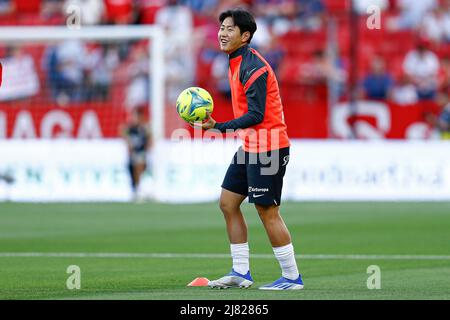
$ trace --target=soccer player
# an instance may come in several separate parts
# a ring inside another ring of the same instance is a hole
[[[4,181],[8,184],[12,184],[14,182],[14,178],[10,175],[8,174],[4,174],[0,173],[0,181]]]
[[[221,13],[219,19],[221,24],[218,34],[220,49],[229,55],[229,80],[232,93],[232,105],[235,119],[227,122],[218,123],[209,114],[203,123],[192,123],[196,127],[206,130],[213,128],[222,131],[237,130],[244,141],[243,147],[236,152],[224,178],[220,200],[220,208],[224,215],[229,239],[233,266],[230,273],[219,279],[210,281],[208,285],[214,288],[247,287],[252,285],[253,281],[249,268],[249,248],[247,238],[247,226],[240,208],[241,203],[249,196],[249,203],[253,203],[264,226],[282,271],[282,277],[270,284],[259,288],[265,290],[291,290],[304,288],[297,266],[290,234],[279,212],[283,179],[289,158],[289,142],[283,117],[283,109],[276,77],[271,67],[258,52],[249,46],[257,27],[253,16],[247,11],[240,9],[233,9]]]
[[[146,122],[143,108],[137,108],[132,111],[131,121],[125,126],[121,128],[121,135],[127,142],[129,157],[128,169],[130,174],[134,200],[138,200],[140,182],[142,174],[144,173],[147,167],[147,152],[151,146],[151,134],[150,129]]]

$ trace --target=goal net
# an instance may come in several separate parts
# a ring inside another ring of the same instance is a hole
[[[49,27],[0,27],[0,61],[3,66],[3,81],[0,91],[0,140],[1,148],[0,173],[9,172],[16,177],[16,184],[10,188],[9,195],[12,200],[71,200],[69,193],[75,180],[61,171],[52,173],[51,165],[58,157],[57,146],[61,146],[63,155],[68,150],[81,152],[79,161],[87,161],[88,173],[82,173],[82,164],[75,165],[79,182],[76,188],[79,200],[125,200],[129,198],[126,170],[115,166],[107,173],[101,167],[108,159],[99,161],[98,169],[95,173],[92,153],[99,152],[99,156],[107,157],[100,150],[109,142],[124,145],[120,135],[120,127],[129,121],[132,111],[138,108],[143,110],[149,122],[154,144],[168,138],[174,129],[187,126],[175,115],[175,101],[178,93],[192,84],[194,76],[189,48],[175,39],[167,39],[158,26],[111,26],[83,27],[79,30],[53,26]],[[40,157],[27,154],[26,150],[51,150],[52,154],[42,155],[42,163],[38,165],[29,159]],[[66,185],[67,195],[55,196],[55,185]],[[108,196],[90,197],[94,191],[102,189],[107,194],[108,187],[112,192]],[[68,168],[76,156],[71,155],[59,160]],[[5,186],[0,180],[0,201]],[[111,179],[110,183],[99,185],[101,179]],[[126,147],[123,148],[120,158],[126,159]],[[29,162],[19,165],[18,159],[25,159]],[[34,188],[40,195],[27,193]],[[52,142],[57,142],[54,147],[46,146]],[[92,183],[88,186],[85,181],[90,179]],[[151,165],[146,175],[151,175]],[[44,189],[48,191],[47,195],[42,194]],[[86,196],[90,187],[93,191]],[[120,189],[120,195],[113,193]]]
[[[155,26],[125,26],[121,27],[84,27],[79,30],[72,30],[65,27],[8,27],[0,28],[0,60],[3,65],[4,80],[0,94],[1,115],[0,138],[118,138],[118,126],[126,120],[127,115],[132,109],[145,107],[149,112],[155,139],[162,139],[174,124],[165,114],[173,103],[173,88],[164,86],[165,46],[161,30]],[[192,75],[187,75],[180,85],[185,86]],[[83,121],[90,123],[91,128],[82,127]],[[92,124],[96,121],[100,124],[97,128]],[[172,87],[177,85],[168,83]]]

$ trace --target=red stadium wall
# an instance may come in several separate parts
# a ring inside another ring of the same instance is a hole
[[[119,136],[119,129],[122,119],[126,119],[125,110],[112,107],[107,104],[95,104],[70,106],[63,108],[33,105],[29,107],[11,107],[2,103],[0,107],[0,138],[101,138],[114,138]],[[379,103],[375,106],[380,110],[370,110],[353,116],[346,110],[347,114],[341,118],[331,117],[332,130],[329,130],[328,120],[329,119],[327,103],[318,101],[311,102],[287,100],[284,107],[285,118],[290,138],[323,139],[328,138],[328,131],[334,132],[333,138],[345,138],[336,133],[336,129],[344,126],[351,127],[363,123],[371,127],[374,132],[387,139],[407,139],[413,127],[418,125],[430,132],[430,126],[426,123],[429,115],[437,114],[439,109],[432,103],[424,103],[407,106],[401,106],[393,104]],[[215,98],[214,118],[218,121],[226,121],[233,118],[231,106],[225,98]],[[427,138],[428,133],[424,132],[421,138]],[[383,117],[377,116],[378,111],[382,111]],[[371,138],[363,135],[358,138]],[[185,127],[192,130],[189,126]]]
[[[17,107],[11,108],[2,104],[0,107],[0,138],[92,138],[113,138],[119,136],[119,129],[122,119],[126,119],[125,111],[114,108],[106,104],[99,104],[95,105],[91,104],[87,106],[82,105],[70,106],[64,108],[60,108],[55,106],[41,106],[35,105],[28,107]]]
[[[361,139],[381,138],[382,139],[427,139],[432,138],[433,132],[433,127],[431,123],[431,118],[437,116],[440,110],[439,106],[433,102],[423,102],[412,105],[398,105],[393,103],[389,103],[373,101],[360,101],[358,105],[356,114],[351,114],[350,109],[345,104],[341,104],[334,109],[331,124],[334,138],[351,138],[341,133],[347,129],[352,130],[356,138]]]

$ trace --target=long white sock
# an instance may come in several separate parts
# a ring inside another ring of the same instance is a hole
[[[248,243],[243,243],[239,244],[230,244],[231,254],[233,262],[233,269],[237,272],[245,275],[249,270],[249,248]]]
[[[280,266],[282,270],[282,276],[291,280],[295,280],[299,277],[299,273],[296,262],[295,258],[294,249],[292,243],[281,247],[273,247],[273,249],[275,256],[279,262]]]

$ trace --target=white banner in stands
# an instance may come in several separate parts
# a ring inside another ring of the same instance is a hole
[[[284,182],[283,193],[283,200],[306,200],[319,201],[334,200],[339,201],[344,200],[450,200],[450,143],[438,141],[363,141],[348,142],[337,141],[298,140],[292,141],[291,154]],[[191,202],[215,200],[219,197],[221,183],[234,153],[240,144],[231,142],[218,141],[214,142],[177,142],[165,142],[158,147],[157,158],[160,163],[156,168],[156,196],[159,200],[171,202]]]
[[[293,145],[291,153],[291,162],[284,189],[286,197],[290,199],[317,200],[450,200],[450,161],[448,161],[450,154],[450,143],[438,141],[380,141],[330,142],[317,142],[305,141]]]
[[[377,201],[392,200],[450,200],[450,143],[438,141],[363,141],[353,142],[300,140],[292,141],[291,154],[284,182],[283,200],[320,201],[373,200]],[[132,199],[127,168],[126,145],[120,140],[100,140],[96,141],[70,140],[2,140],[0,144],[0,175],[7,173],[14,177],[15,183],[9,185],[0,179],[0,200],[25,201],[126,201]],[[153,180],[148,177],[144,178],[142,189],[143,195],[160,201],[178,203],[216,201],[220,194],[220,186],[229,164],[241,142],[230,140],[226,142],[219,140],[212,142],[189,141],[177,142],[166,141],[158,144],[153,152],[154,166]]]
[[[0,144],[0,175],[9,175],[15,180],[13,184],[8,184],[0,179],[0,200],[25,201],[127,201],[131,196],[128,174],[126,170],[126,147],[121,141],[95,140],[90,141],[86,140],[2,140]]]

